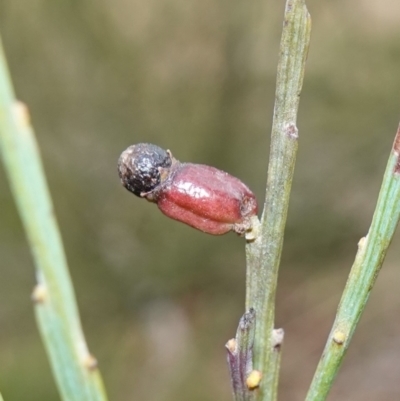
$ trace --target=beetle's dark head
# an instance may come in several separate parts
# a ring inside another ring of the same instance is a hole
[[[173,162],[173,158],[169,152],[155,145],[146,143],[141,143],[128,147],[121,155],[118,162],[118,170],[123,186],[131,192],[138,196],[143,196],[155,190],[162,182]]]

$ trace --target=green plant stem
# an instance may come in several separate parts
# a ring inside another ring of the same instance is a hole
[[[327,397],[360,318],[382,265],[400,218],[400,126],[399,126],[389,159],[383,180],[377,204],[368,234],[360,240],[356,257],[352,267],[339,305],[334,323],[321,358],[318,365],[306,399],[308,401],[324,401]]]
[[[103,401],[107,399],[99,372],[94,358],[89,354],[81,326],[76,302],[61,238],[57,224],[37,145],[26,107],[17,101],[15,97],[2,46],[0,40],[0,146],[1,154],[11,187],[28,239],[36,267],[37,285],[33,293],[36,315],[41,333],[62,398],[69,401]]]
[[[297,114],[311,32],[311,19],[304,0],[287,0],[280,49],[280,56],[278,65],[276,95],[273,122],[265,204],[261,220],[260,233],[254,242],[248,241],[246,248],[247,260],[246,310],[252,307],[257,311],[256,332],[254,348],[254,368],[261,371],[263,375],[257,399],[264,401],[274,401],[277,397],[277,388],[280,359],[280,345],[283,338],[283,332],[274,332],[274,319],[276,287],[291,187],[298,143],[298,133],[296,125]]]
[[[0,393],[0,401],[4,401],[2,395]]]

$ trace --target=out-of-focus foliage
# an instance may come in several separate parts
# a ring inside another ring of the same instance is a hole
[[[0,28],[18,96],[30,106],[65,243],[89,345],[99,361],[111,400],[190,401],[231,400],[223,343],[233,335],[244,304],[244,243],[234,235],[210,237],[164,217],[155,206],[133,197],[119,185],[115,164],[121,150],[134,142],[149,141],[171,149],[179,160],[212,164],[242,178],[263,201],[278,49],[284,2],[268,2],[153,0],[76,1],[32,0],[3,0],[0,4]],[[400,4],[395,0],[365,0],[325,2],[307,1],[313,20],[312,40],[300,108],[300,145],[278,291],[277,323],[286,329],[280,399],[297,401],[303,399],[326,338],[358,241],[368,228],[399,116],[400,68]],[[0,387],[6,400],[59,400],[34,321],[29,296],[34,283],[33,266],[3,171],[0,172]],[[389,400],[400,398],[398,385],[400,344],[398,251],[400,239],[397,235],[330,399]]]

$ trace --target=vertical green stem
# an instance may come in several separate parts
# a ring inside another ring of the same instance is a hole
[[[1,156],[28,239],[36,267],[37,285],[33,294],[36,314],[39,326],[59,389],[64,400],[73,401],[103,401],[107,399],[95,361],[88,351],[79,318],[78,310],[60,234],[54,214],[53,207],[33,130],[30,124],[28,112],[25,106],[16,100],[2,46],[0,40],[0,144]]]
[[[386,169],[372,223],[367,236],[360,240],[357,254],[338,308],[334,323],[307,396],[306,401],[322,401],[326,399],[351,340],[353,334],[366,304],[387,252],[400,218],[400,126],[399,126]]]
[[[296,126],[297,114],[310,38],[311,20],[304,0],[287,0],[284,19],[277,76],[276,96],[272,131],[266,195],[259,234],[255,241],[248,241],[246,249],[247,257],[247,283],[246,310],[254,306],[257,316],[254,350],[254,367],[264,373],[257,399],[264,401],[274,401],[277,397],[278,374],[280,361],[280,346],[283,339],[283,332],[274,330],[275,295],[290,193],[298,143],[298,131]]]

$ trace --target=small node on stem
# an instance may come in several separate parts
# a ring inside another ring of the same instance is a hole
[[[232,354],[235,354],[237,350],[237,342],[235,338],[231,338],[225,345],[226,349]]]
[[[366,242],[367,237],[365,236],[361,238],[358,243],[358,249],[362,249],[364,246]]]
[[[284,127],[284,131],[286,135],[290,138],[297,140],[298,138],[298,130],[297,126],[293,123],[289,123]]]
[[[393,145],[393,149],[396,154],[399,155],[400,153],[400,124],[398,127]]]
[[[98,366],[98,362],[96,358],[92,355],[91,354],[87,354],[83,362],[84,366],[90,371],[94,371]]]
[[[14,105],[14,112],[16,116],[18,121],[24,126],[29,126],[30,124],[30,117],[29,110],[25,103],[24,103],[20,101],[16,101]]]
[[[259,387],[262,378],[262,374],[261,372],[257,370],[253,370],[248,376],[246,380],[246,384],[249,390],[253,390]]]
[[[398,129],[395,138],[393,146],[393,150],[396,157],[397,157],[397,161],[395,165],[394,172],[395,174],[399,174],[400,172],[400,126],[399,124]]]
[[[47,290],[45,286],[45,285],[40,283],[35,286],[31,296],[32,301],[36,304],[40,304],[45,302],[47,298],[48,294]]]
[[[284,330],[281,328],[277,329],[274,329],[272,332],[272,347],[275,349],[280,349],[284,339]]]
[[[260,221],[256,215],[250,218],[250,226],[249,230],[245,232],[245,238],[247,242],[251,242],[255,241],[258,237],[260,232],[261,225]]]
[[[345,342],[346,338],[346,334],[342,331],[340,330],[336,330],[333,335],[333,340],[336,344],[341,345]]]

